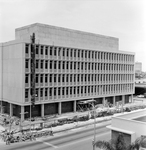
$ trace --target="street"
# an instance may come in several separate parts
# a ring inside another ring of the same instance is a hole
[[[51,150],[55,149],[62,150],[91,150],[93,149],[92,145],[92,141],[94,136],[94,132],[93,125],[91,125],[82,128],[70,130],[65,132],[58,133],[53,136],[49,137],[45,137],[39,138],[35,141],[23,142],[21,142],[9,145],[2,145],[0,149],[5,150],[47,150],[47,149]],[[110,138],[110,130],[105,127],[109,124],[110,124],[110,121],[108,121],[103,123],[99,126],[98,124],[96,127],[96,140],[109,140]]]

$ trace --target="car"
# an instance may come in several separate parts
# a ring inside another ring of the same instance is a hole
[[[140,98],[144,98],[144,95],[139,95],[136,97]]]

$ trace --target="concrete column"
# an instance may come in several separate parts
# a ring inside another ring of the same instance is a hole
[[[105,107],[105,97],[103,97],[103,101],[102,102]]]
[[[115,96],[113,96],[113,105],[115,106],[116,105],[115,100]]]
[[[44,104],[41,104],[41,117],[44,117]]]
[[[125,101],[125,95],[122,95],[122,104],[124,107]]]
[[[133,94],[131,94],[131,103],[133,103]]]
[[[73,109],[75,113],[76,111],[76,101],[75,99]]]
[[[61,102],[59,102],[58,105],[58,113],[60,116],[61,112]]]
[[[24,119],[24,106],[21,106],[21,121],[25,120]]]
[[[10,103],[10,115],[12,118],[13,114],[13,105],[14,104]]]

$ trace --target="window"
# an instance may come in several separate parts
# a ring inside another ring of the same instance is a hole
[[[48,95],[48,88],[45,88],[45,97],[49,96]]]
[[[76,82],[76,75],[74,73],[74,82]]]
[[[40,68],[43,69],[43,60],[41,60],[41,64]]]
[[[80,75],[78,73],[77,77],[77,81],[78,83],[80,79]]]
[[[90,75],[88,75],[88,82],[90,82]]]
[[[29,69],[27,68],[29,68],[29,61],[30,60],[26,59],[25,64],[25,68]]]
[[[40,68],[39,67],[39,60],[36,60],[36,69]]]
[[[52,74],[50,74],[50,83],[52,83]]]
[[[25,76],[25,83],[28,83],[29,79],[29,75],[27,73]]]
[[[92,52],[92,58],[94,58],[94,52]]]
[[[41,88],[40,91],[40,97],[43,97],[43,88]]]
[[[40,83],[43,83],[43,75],[41,73],[40,79]]]
[[[70,62],[70,68],[72,71],[72,62]]]
[[[82,61],[81,66],[81,70],[83,70],[84,63]]]
[[[65,75],[62,75],[62,82],[65,82]]]
[[[52,96],[52,88],[50,88],[49,91],[49,96]]]
[[[76,70],[76,62],[74,62],[74,70]]]
[[[74,87],[74,94],[76,94],[76,87]]]
[[[70,52],[70,57],[72,57],[72,52],[73,54],[72,50],[73,52],[72,48]]]
[[[67,71],[69,68],[69,64],[70,63],[66,62],[66,67]]]
[[[63,48],[63,50],[62,55],[65,56],[65,48]]]
[[[39,47],[40,46],[36,45],[36,55],[40,54],[39,53]]]
[[[88,58],[90,58],[90,50],[88,53]]]
[[[29,44],[26,44],[25,47],[25,53],[28,54],[29,52]]]
[[[76,50],[74,50],[74,57],[76,57]]]
[[[36,74],[36,78],[35,79],[36,83],[38,83],[38,80],[39,76],[40,75]]]
[[[78,62],[78,70],[80,70],[80,62]]]
[[[69,55],[69,50],[68,48],[66,54],[68,58]]]
[[[87,51],[85,51],[85,58],[87,58]]]
[[[52,47],[50,47],[50,54],[52,57]]]
[[[46,45],[45,50],[45,55],[48,55],[48,47]]]
[[[70,87],[70,95],[72,95],[72,87]]]
[[[80,87],[77,87],[77,94],[79,94]]]
[[[70,81],[69,80],[69,75],[66,75],[66,82]]]
[[[90,70],[90,63],[88,63],[88,70]]]
[[[56,96],[56,92],[57,90],[56,89],[58,88],[54,88],[54,96]]]
[[[41,55],[43,55],[43,46],[41,46]]]
[[[25,98],[28,98],[29,92],[29,90],[27,89],[25,89]]]
[[[80,50],[78,50],[78,57],[80,57]]]
[[[68,95],[68,87],[66,87],[66,95]]]
[[[48,69],[48,61],[45,61],[45,69]]]
[[[58,91],[58,96],[60,96],[61,92],[60,94],[60,90],[61,88],[59,86]]]
[[[58,82],[62,81],[61,80],[61,75],[59,73],[58,78]]]
[[[58,55],[57,54],[57,47],[55,47],[54,50],[54,56]]]
[[[66,94],[65,93],[65,88],[63,86],[62,91],[62,95]]]
[[[52,61],[50,61],[50,69],[52,69]]]
[[[62,69],[65,69],[65,62],[63,61],[62,65]]]
[[[56,84],[56,74],[54,74],[54,81]]]
[[[82,49],[81,54],[82,59],[83,57],[84,51]]]
[[[49,82],[48,81],[48,76],[49,75],[45,74],[45,83]]]
[[[72,82],[72,75],[70,73],[70,82]]]
[[[61,61],[59,61],[58,64],[58,69],[61,69]]]
[[[58,62],[54,61],[54,69],[57,69],[57,63]]]

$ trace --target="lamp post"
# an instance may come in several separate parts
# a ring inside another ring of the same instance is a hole
[[[96,116],[95,115],[96,111],[94,110],[96,110],[94,105],[92,103],[91,105],[93,108],[93,112],[94,116],[93,114],[94,118],[94,137],[92,145],[93,143],[93,150],[95,150],[95,146],[96,136]]]

